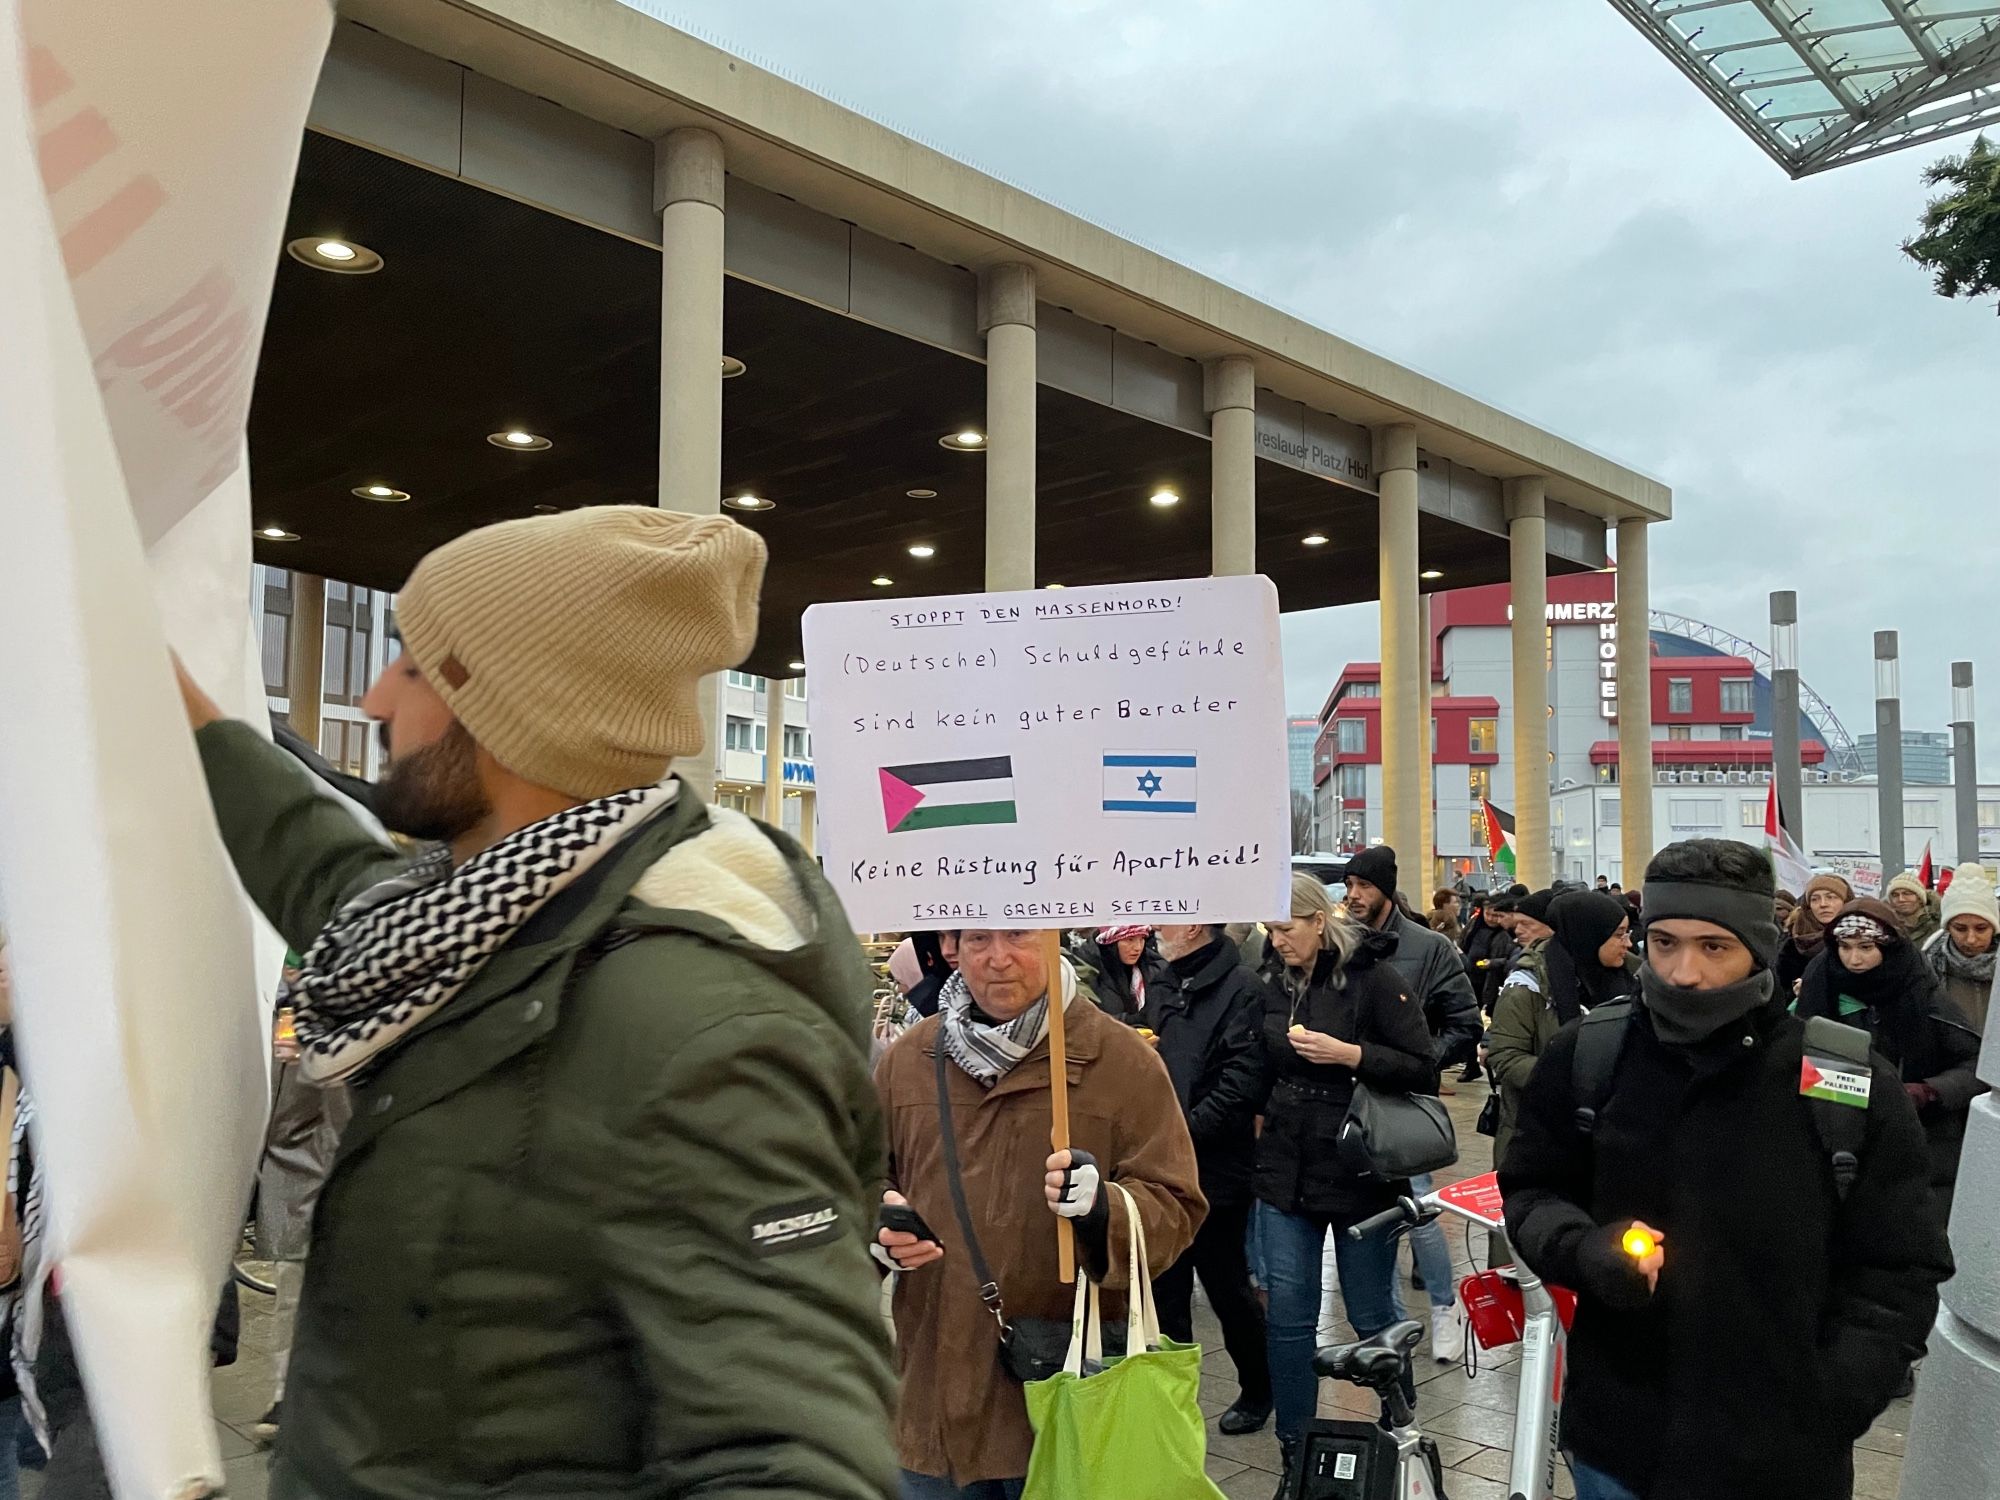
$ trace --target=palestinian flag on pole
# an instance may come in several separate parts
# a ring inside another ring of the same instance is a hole
[[[1777,886],[1795,896],[1801,898],[1811,877],[1811,870],[1803,851],[1783,823],[1781,806],[1775,780],[1768,791],[1765,824],[1765,846],[1772,859]]]
[[[1516,878],[1515,823],[1512,816],[1496,808],[1490,801],[1482,799],[1482,809],[1487,831],[1489,858],[1495,872],[1506,876],[1510,883]]]
[[[995,757],[910,764],[880,768],[879,779],[886,829],[892,833],[981,825],[1017,823],[1010,756]]]

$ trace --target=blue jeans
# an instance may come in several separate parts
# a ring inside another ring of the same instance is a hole
[[[1434,1310],[1450,1309],[1456,1302],[1455,1280],[1442,1218],[1407,1232],[1418,1272],[1424,1282],[1426,1293]],[[1424,1174],[1411,1179],[1412,1194],[1420,1199],[1434,1190],[1430,1174]]]
[[[1322,1217],[1292,1216],[1260,1202],[1258,1209],[1264,1258],[1269,1278],[1268,1340],[1278,1437],[1286,1444],[1297,1440],[1317,1413],[1317,1378],[1311,1367],[1320,1302],[1321,1260],[1328,1222]],[[1371,1337],[1404,1317],[1397,1286],[1396,1242],[1385,1229],[1357,1243],[1342,1234],[1337,1238],[1336,1253],[1340,1288],[1348,1319],[1362,1339]]]
[[[1025,1489],[1025,1478],[979,1481],[963,1487],[955,1485],[948,1477],[922,1475],[904,1469],[901,1474],[899,1500],[1019,1500]]]
[[[1576,1491],[1577,1500],[1641,1500],[1637,1494],[1609,1475],[1586,1465],[1571,1456],[1568,1461]]]

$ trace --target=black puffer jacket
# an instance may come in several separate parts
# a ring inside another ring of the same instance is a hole
[[[1909,1363],[1921,1353],[1951,1261],[1942,1227],[1932,1215],[1922,1134],[1888,1063],[1877,1062],[1857,1179],[1844,1203],[1837,1198],[1830,1160],[1800,1089],[1804,1028],[1779,999],[1692,1049],[1660,1043],[1643,1006],[1633,1012],[1608,1096],[1588,1137],[1575,1127],[1574,1057],[1579,1024],[1565,1026],[1539,1061],[1523,1094],[1516,1136],[1500,1173],[1508,1232],[1522,1260],[1543,1277],[1579,1292],[1562,1418],[1565,1447],[1650,1500],[1849,1500],[1852,1444],[1886,1406]],[[1634,1218],[1663,1232],[1665,1263],[1652,1296],[1617,1241]]]
[[[1331,951],[1322,952],[1304,992],[1295,995],[1282,970],[1267,970],[1263,1034],[1272,1082],[1256,1158],[1255,1196],[1283,1212],[1325,1217],[1337,1226],[1353,1222],[1389,1207],[1408,1184],[1355,1176],[1340,1161],[1335,1143],[1358,1077],[1384,1091],[1435,1094],[1437,1085],[1431,1038],[1420,1004],[1387,959],[1394,942],[1379,932],[1368,932],[1345,968],[1338,967]],[[1287,1036],[1293,1023],[1359,1045],[1362,1055],[1358,1069],[1308,1062],[1290,1043]]]
[[[1132,967],[1124,963],[1115,945],[1092,941],[1090,962],[1094,972],[1090,981],[1093,998],[1105,1013],[1131,1026],[1146,1025],[1158,1031],[1152,1012],[1165,999],[1173,984],[1168,964],[1150,937],[1137,966],[1143,980],[1147,998],[1144,1011],[1135,1002],[1132,985]]]
[[[1269,1089],[1263,1031],[1266,990],[1255,974],[1242,964],[1235,944],[1219,939],[1172,964],[1173,986],[1162,992],[1156,1008],[1160,1052],[1186,1114],[1199,1165],[1201,1189],[1212,1207],[1240,1204],[1249,1198],[1256,1151],[1256,1119]]]

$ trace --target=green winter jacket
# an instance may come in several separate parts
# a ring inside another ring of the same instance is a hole
[[[558,895],[454,997],[353,1087],[354,1116],[318,1204],[271,1488],[280,1500],[558,1500],[608,1496],[877,1500],[893,1492],[890,1365],[871,1260],[872,1186],[886,1173],[882,1123],[867,1070],[868,972],[834,895],[796,845],[736,814],[711,812],[684,788],[677,803],[627,838],[590,879]],[[197,736],[222,833],[249,892],[292,946],[303,952],[338,906],[400,864],[289,758],[240,724],[219,723]]]
[[[1521,1096],[1535,1065],[1562,1027],[1548,998],[1547,938],[1524,948],[1502,986],[1487,1034],[1487,1062],[1500,1093],[1499,1119],[1495,1135],[1493,1159],[1497,1167],[1502,1164],[1515,1132]],[[1642,960],[1628,952],[1624,966],[1625,973],[1636,980]]]

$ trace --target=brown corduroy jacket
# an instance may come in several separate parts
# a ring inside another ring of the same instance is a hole
[[[1025,1476],[1033,1440],[1022,1390],[999,1363],[996,1324],[981,1300],[955,1215],[941,1148],[935,1065],[939,1021],[933,1016],[906,1033],[882,1059],[876,1077],[890,1133],[891,1182],[935,1231],[946,1250],[943,1260],[901,1277],[893,1300],[901,1384],[896,1443],[902,1468],[967,1484]],[[1146,1040],[1080,995],[1066,1010],[1071,1144],[1094,1155],[1105,1178],[1123,1185],[1139,1206],[1152,1273],[1162,1272],[1186,1249],[1206,1213],[1193,1146],[1167,1071]],[[1009,1317],[1071,1318],[1074,1288],[1058,1282],[1056,1219],[1045,1201],[1043,1180],[1050,1147],[1050,1061],[1046,1039],[989,1091],[953,1064],[946,1071],[968,1206]],[[1127,1284],[1125,1209],[1112,1198],[1108,1289]],[[1124,1298],[1105,1298],[1106,1321],[1124,1318]]]

